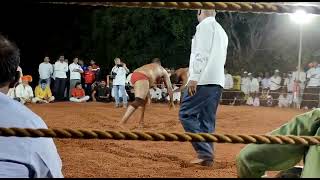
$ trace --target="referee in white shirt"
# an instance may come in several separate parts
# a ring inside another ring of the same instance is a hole
[[[198,10],[198,15],[197,15],[199,23],[196,28],[196,32],[194,37],[192,40],[192,44],[189,67],[189,76],[187,86],[184,92],[179,114],[179,117],[185,131],[195,133],[213,133],[215,130],[215,126],[216,112],[224,85],[224,67],[226,59],[228,42],[228,38],[226,33],[220,24],[215,19],[216,12],[213,10]],[[194,142],[192,144],[198,155],[198,158],[190,163],[206,166],[212,166],[214,161],[213,148],[213,143],[203,142]]]

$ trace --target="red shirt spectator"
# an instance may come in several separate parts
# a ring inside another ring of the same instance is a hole
[[[82,89],[77,88],[73,88],[71,92],[72,96],[72,97],[79,98],[84,97],[85,96],[85,92],[84,89],[80,88]]]
[[[88,66],[88,71],[84,72],[85,85],[86,84],[90,84],[94,83],[95,79],[95,73],[96,72],[92,71],[92,66]]]

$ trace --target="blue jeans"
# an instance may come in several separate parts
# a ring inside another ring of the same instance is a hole
[[[121,96],[123,100],[123,104],[127,104],[128,103],[127,98],[125,87],[124,85],[115,85],[112,87],[115,88],[114,93],[116,94],[114,94],[116,105],[119,105],[120,101],[119,94],[119,89],[120,91],[120,92],[122,96]]]
[[[184,91],[180,109],[179,113],[179,117],[182,124],[185,130],[185,131],[193,133],[213,133],[215,130],[216,113],[222,91],[222,87],[217,85],[197,85],[197,93],[193,96],[189,96],[187,87]],[[198,159],[210,160],[214,160],[213,153],[213,143],[203,142],[191,142],[194,148],[198,155]]]

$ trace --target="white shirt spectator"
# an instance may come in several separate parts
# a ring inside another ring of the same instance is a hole
[[[270,90],[274,91],[280,89],[281,87],[281,77],[279,76],[275,77],[277,76],[272,76],[270,79]]]
[[[54,66],[55,76],[55,78],[67,78],[66,72],[68,72],[68,64],[66,62],[62,62],[62,63],[59,61],[57,61]]]
[[[233,88],[234,83],[233,80],[233,76],[232,78],[231,74],[225,74],[225,82],[224,89],[228,90]]]
[[[53,73],[53,68],[52,64],[43,62],[39,65],[38,71],[40,76],[40,79],[47,79],[51,78],[51,77]]]
[[[225,31],[220,24],[216,21],[215,17],[207,17],[198,24],[196,28],[196,32],[194,38],[192,39],[192,43],[190,59],[189,68],[189,77],[188,81],[192,80],[197,82],[198,85],[216,84],[224,88],[224,67],[226,59],[228,42],[228,37]]]
[[[262,79],[262,80],[261,82],[262,86],[263,89],[270,88],[270,78],[266,78]]]
[[[76,80],[80,80],[81,79],[81,75],[80,72],[74,72],[74,70],[78,70],[77,69],[81,71],[82,73],[83,71],[80,65],[78,64],[73,63],[69,65],[70,74],[70,78],[72,81],[72,79]]]
[[[249,94],[250,90],[250,79],[248,77],[245,77],[241,78],[241,90],[244,94],[248,95],[246,94]]]
[[[29,86],[24,86],[23,84],[19,84],[15,89],[16,93],[16,97],[21,98],[29,99],[30,98],[34,97],[33,91],[31,87],[32,86],[27,85]]]
[[[160,100],[162,97],[162,92],[158,87],[154,88],[156,89],[152,88],[149,90],[150,92],[151,99],[156,99]]]
[[[2,178],[22,177],[27,178],[63,178],[62,171],[62,163],[52,138],[29,138],[7,137],[0,137],[0,174]],[[39,129],[38,128],[44,129],[48,128],[42,119],[31,111],[30,109],[13,100],[1,93],[0,94],[0,113],[2,116],[0,123],[0,127],[8,128],[10,127]]]
[[[289,99],[287,95],[287,97],[283,97],[285,96],[281,94],[278,99],[279,100],[278,105],[280,108],[283,107],[289,107]]]
[[[251,80],[249,79],[250,84],[249,88],[250,86],[250,93],[259,92],[259,83],[257,79],[258,78],[252,78]]]
[[[304,89],[305,88],[306,74],[305,72],[301,71],[300,72],[299,76],[301,77],[298,77],[298,71],[296,71],[292,73],[292,77],[294,81],[298,81],[297,80],[301,81],[301,83],[299,83],[301,89]]]
[[[121,85],[125,86],[126,80],[126,76],[127,72],[125,68],[123,67],[119,67],[115,66],[112,68],[112,72],[116,73],[116,75],[114,79],[113,80],[113,85]]]
[[[318,68],[310,68],[307,72],[307,78],[309,78],[310,79],[308,83],[307,87],[316,87],[320,85],[320,68],[316,67]]]

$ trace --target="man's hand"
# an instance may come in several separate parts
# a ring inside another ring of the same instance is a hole
[[[189,96],[191,96],[195,95],[195,94],[197,90],[197,81],[190,80],[187,85],[188,89]]]

